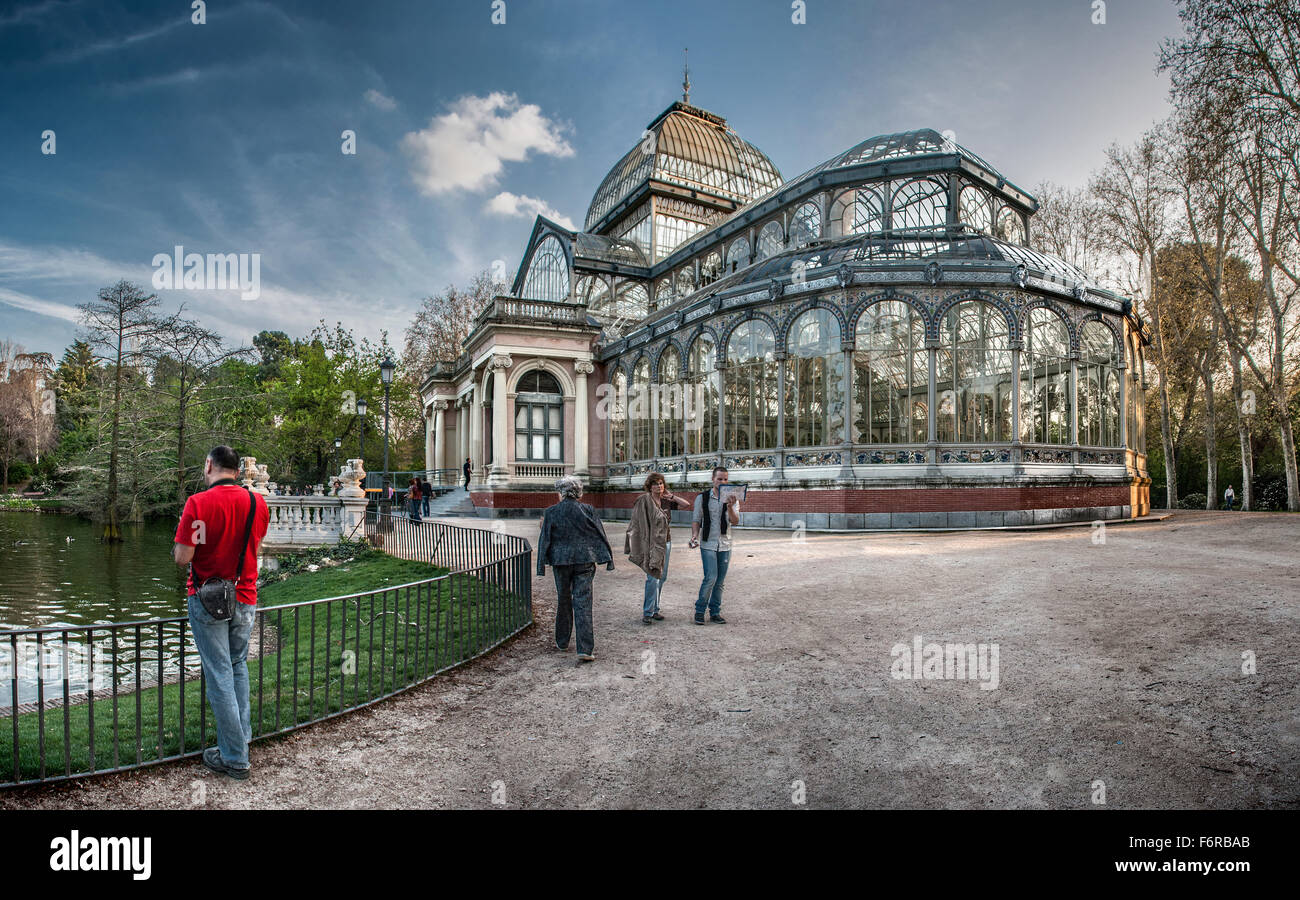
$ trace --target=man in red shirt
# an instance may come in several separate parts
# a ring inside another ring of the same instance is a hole
[[[206,691],[216,722],[217,746],[204,751],[203,762],[211,769],[242,781],[249,773],[248,745],[252,737],[246,657],[256,611],[258,552],[269,525],[269,511],[265,499],[237,484],[239,457],[231,447],[221,445],[212,449],[205,460],[204,475],[209,488],[187,499],[174,539],[174,559],[178,565],[191,566],[187,584],[189,621],[206,679]],[[232,618],[218,621],[207,612],[195,593],[210,577],[236,581],[236,604]],[[243,544],[250,509],[253,517],[247,544]],[[234,572],[243,551],[242,571]]]

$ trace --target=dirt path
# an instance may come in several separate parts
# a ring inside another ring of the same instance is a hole
[[[1300,662],[1293,648],[1300,618],[1300,517],[1279,514],[1180,513],[1164,522],[1109,527],[1101,545],[1089,529],[931,534],[810,535],[801,543],[780,532],[740,531],[727,583],[724,626],[694,627],[689,618],[701,564],[679,528],[663,607],[668,620],[645,628],[639,618],[642,575],[618,552],[615,572],[596,572],[596,663],[580,667],[553,647],[554,588],[550,576],[534,580],[537,626],[488,658],[369,710],[253,747],[253,778],[236,784],[187,762],[67,785],[0,793],[0,808],[246,808],[490,807],[494,791],[507,807],[790,807],[801,781],[809,807],[1090,807],[1100,779],[1109,807],[1246,808],[1300,806]],[[977,680],[901,680],[891,677],[891,647],[923,641],[998,644],[998,687],[984,691]],[[535,540],[536,522],[514,522],[506,528]],[[1242,652],[1254,652],[1258,674],[1242,675]],[[623,525],[607,522],[612,544],[621,552]]]

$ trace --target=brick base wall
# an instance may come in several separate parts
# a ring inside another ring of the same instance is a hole
[[[810,528],[997,527],[1118,518],[1145,514],[1148,510],[1134,504],[1134,486],[1128,483],[1027,486],[979,486],[961,487],[764,489],[751,487],[742,509],[742,524],[784,528],[794,521],[802,521]],[[480,516],[495,517],[534,516],[557,501],[554,491],[505,490],[501,491],[476,491],[471,494]],[[594,491],[584,494],[583,501],[592,505],[607,518],[626,518],[641,491]],[[677,513],[674,520],[689,519],[689,513]],[[682,495],[693,499],[697,491],[681,491]]]

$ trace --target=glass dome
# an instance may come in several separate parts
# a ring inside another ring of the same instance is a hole
[[[593,231],[608,213],[651,178],[743,205],[768,193],[782,183],[782,175],[767,156],[728,127],[724,118],[678,101],[649,125],[647,135],[610,170],[593,197],[586,217],[584,231]]]

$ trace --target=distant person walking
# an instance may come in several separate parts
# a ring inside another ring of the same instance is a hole
[[[421,502],[422,498],[421,485],[419,480],[413,477],[410,481],[408,489],[407,498],[409,509],[409,513],[411,521],[417,524],[421,522]]]
[[[174,561],[189,568],[187,584],[189,622],[206,680],[206,694],[214,714],[218,745],[204,750],[203,763],[210,769],[241,781],[250,773],[248,746],[252,736],[247,655],[256,611],[258,552],[269,525],[269,510],[265,500],[237,483],[239,456],[228,446],[213,447],[205,460],[204,477],[209,488],[187,498],[174,538]],[[235,602],[225,618],[217,618],[205,605],[198,592],[224,600],[229,597],[220,581],[232,582]]]
[[[576,630],[578,662],[594,661],[594,631],[592,617],[592,585],[596,564],[605,563],[609,571],[614,569],[613,556],[603,525],[593,507],[579,502],[583,489],[582,483],[570,475],[555,482],[560,501],[543,512],[537,549],[537,575],[544,575],[545,565],[552,566],[557,592],[555,643],[558,650],[567,650],[571,634]]]
[[[690,547],[700,547],[703,567],[703,578],[696,603],[694,621],[698,625],[705,625],[705,609],[709,611],[709,621],[719,624],[727,623],[721,614],[722,597],[732,549],[729,527],[740,523],[736,496],[729,496],[725,502],[721,498],[721,486],[728,482],[729,474],[725,467],[714,467],[712,474],[712,489],[697,496],[694,506]]]
[[[430,513],[430,503],[433,491],[431,483],[426,478],[421,482],[422,508],[423,516],[428,517]]]
[[[625,553],[629,555],[630,561],[646,572],[642,621],[646,626],[664,618],[658,609],[663,585],[666,581],[671,551],[671,510],[678,508],[690,508],[690,502],[669,492],[663,474],[651,472],[644,484],[644,492],[634,504],[625,538]]]
[[[464,485],[466,490],[468,491],[471,479],[472,467],[470,458],[466,458],[463,467]]]
[[[1224,495],[1225,506],[1226,510],[1231,511],[1233,510],[1235,501],[1235,493],[1233,488],[1230,484],[1226,489]]]

